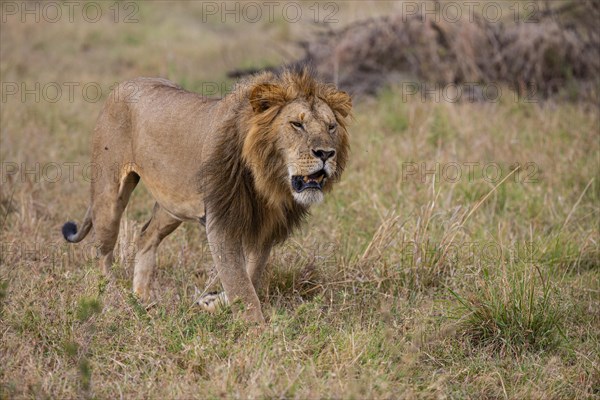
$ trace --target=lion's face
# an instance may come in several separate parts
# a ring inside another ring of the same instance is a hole
[[[340,138],[339,125],[331,108],[322,100],[317,98],[313,101],[313,107],[304,99],[294,101],[284,107],[274,121],[274,126],[277,132],[278,147],[283,155],[286,168],[285,184],[296,201],[301,204],[306,206],[323,201],[323,191],[331,186],[332,180],[336,177],[337,167],[338,149],[340,148]]]
[[[306,96],[300,96],[292,90],[268,83],[259,85],[253,92],[250,100],[255,113],[255,119],[244,146],[245,159],[250,163],[258,190],[272,199],[279,196],[291,197],[298,203],[306,207],[322,201],[325,193],[340,176],[345,166],[348,152],[348,134],[345,127],[345,117],[349,114],[351,107],[350,96],[330,86],[325,86],[317,93]]]

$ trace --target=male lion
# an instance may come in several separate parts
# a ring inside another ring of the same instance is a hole
[[[307,69],[296,71],[287,69],[279,73],[261,73],[238,83],[232,92],[221,99],[209,99],[187,91],[167,80],[156,78],[139,78],[120,84],[107,101],[97,121],[92,140],[92,161],[98,172],[91,185],[91,200],[80,232],[74,222],[67,222],[62,229],[65,240],[75,243],[81,241],[94,226],[104,273],[108,273],[113,261],[113,251],[118,235],[120,219],[132,192],[141,178],[156,201],[152,216],[141,230],[135,261],[133,290],[144,302],[149,300],[158,244],[184,221],[190,220],[204,222],[214,262],[226,294],[216,298],[225,301],[241,301],[244,318],[250,321],[265,322],[256,293],[272,246],[284,240],[303,219],[312,204],[320,202],[333,183],[338,180],[346,164],[349,148],[346,123],[351,111],[351,98],[331,85],[318,82]],[[131,95],[120,99],[125,91]]]

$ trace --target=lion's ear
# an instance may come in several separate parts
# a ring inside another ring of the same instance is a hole
[[[352,109],[352,101],[350,96],[346,92],[342,91],[334,91],[333,93],[329,93],[324,99],[325,101],[333,111],[338,112],[343,118],[347,117],[351,113]]]
[[[274,84],[267,83],[263,83],[255,86],[252,90],[249,99],[251,105],[255,113],[261,113],[274,106],[284,104],[285,100],[285,92],[282,87]]]

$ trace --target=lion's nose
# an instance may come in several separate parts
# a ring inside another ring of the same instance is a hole
[[[320,159],[324,162],[328,161],[327,160],[335,155],[335,150],[325,150],[321,149],[315,150],[313,148],[312,152],[314,156]]]

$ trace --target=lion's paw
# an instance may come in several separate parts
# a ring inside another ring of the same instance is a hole
[[[132,295],[140,306],[141,306],[148,310],[156,306],[159,302],[160,298],[156,290],[148,288],[143,289],[140,287],[133,289]]]
[[[198,305],[205,311],[212,313],[214,313],[218,311],[228,304],[228,300],[225,292],[210,292],[200,297],[197,301]]]

